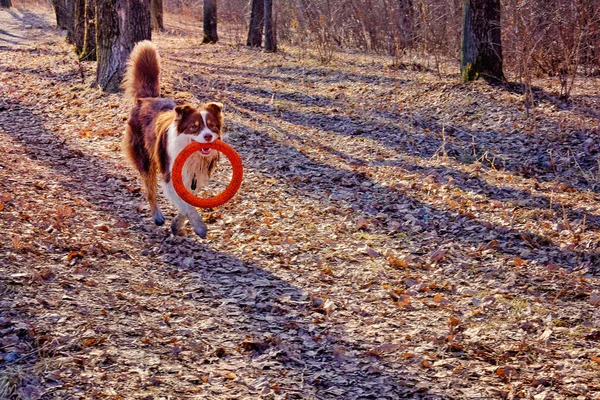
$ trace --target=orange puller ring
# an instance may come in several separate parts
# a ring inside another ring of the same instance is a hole
[[[221,140],[216,140],[215,142],[209,143],[201,143],[193,141],[189,144],[179,153],[175,159],[172,170],[172,180],[175,191],[184,201],[196,207],[203,208],[213,208],[222,205],[232,199],[240,187],[243,176],[243,168],[241,158],[233,148]],[[187,190],[183,183],[182,176],[183,167],[186,161],[193,153],[205,148],[210,148],[218,151],[225,155],[229,160],[232,166],[232,177],[230,182],[223,192],[215,196],[208,198],[201,198],[196,196]]]

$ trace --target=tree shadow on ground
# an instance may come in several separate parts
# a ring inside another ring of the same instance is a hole
[[[548,103],[561,110],[568,110],[585,117],[600,119],[600,113],[596,110],[583,104],[587,100],[593,100],[598,101],[600,96],[586,95],[574,95],[567,98],[562,97],[558,94],[550,92],[538,86],[531,86],[531,91],[534,103],[543,102]],[[507,92],[526,96],[530,90],[527,84],[516,82],[507,82],[499,86],[504,88]]]
[[[28,28],[43,28],[47,29],[52,27],[48,25],[48,20],[43,17],[39,14],[25,9],[19,9],[19,11],[11,10],[9,12],[12,17],[18,22],[22,25]]]
[[[537,250],[553,254],[550,261],[564,266],[577,267],[586,264],[593,268],[600,260],[600,254],[581,250],[564,250],[554,245],[546,238],[526,229],[520,230],[488,222],[462,212],[452,212],[431,204],[425,203],[407,192],[380,185],[362,172],[347,170],[319,162],[291,147],[284,145],[257,131],[251,131],[247,134],[260,138],[259,148],[267,153],[266,159],[274,159],[287,160],[287,163],[256,162],[261,158],[257,153],[247,161],[256,170],[269,170],[269,176],[277,177],[281,185],[291,185],[295,187],[294,196],[306,196],[312,194],[313,198],[342,188],[354,191],[357,195],[340,202],[347,203],[353,208],[356,215],[369,215],[374,218],[382,211],[399,221],[409,221],[412,214],[420,215],[419,225],[423,228],[423,232],[436,231],[440,238],[449,239],[468,247],[477,248],[482,243],[467,236],[462,232],[487,232],[503,245],[497,251],[511,257],[519,256],[531,260],[538,259]],[[411,211],[401,212],[394,210],[393,204],[410,205]],[[522,195],[531,200],[531,194],[527,192],[510,194],[515,197]],[[581,217],[582,211],[569,209],[569,213]],[[460,225],[460,229],[451,228],[450,225]],[[241,130],[248,130],[248,127],[235,127]],[[368,183],[369,189],[365,190],[363,183]],[[291,168],[289,164],[293,161],[296,167]],[[498,188],[487,186],[494,192]],[[463,186],[463,191],[471,188]]]
[[[275,379],[282,369],[293,371],[303,383],[301,390],[291,390],[290,398],[304,398],[311,395],[324,399],[357,398],[395,399],[402,398],[445,398],[444,394],[435,392],[418,385],[419,378],[410,374],[408,369],[389,366],[385,359],[373,354],[370,342],[345,336],[343,324],[334,322],[324,330],[315,325],[315,315],[320,315],[323,320],[331,318],[320,303],[310,296],[310,292],[294,285],[265,270],[260,266],[214,250],[198,241],[196,237],[164,239],[164,229],[147,230],[137,217],[127,216],[133,230],[142,237],[148,234],[147,246],[162,241],[160,250],[146,253],[149,261],[160,254],[167,255],[162,259],[176,270],[185,269],[200,275],[195,285],[202,287],[200,301],[229,305],[219,311],[226,312],[236,309],[236,315],[244,315],[233,324],[237,327],[231,335],[241,343],[246,335],[253,335],[246,357],[248,361],[260,359],[265,368],[260,372]],[[136,198],[123,184],[114,185],[129,179],[106,162],[72,147],[57,133],[46,130],[39,119],[27,105],[9,99],[0,122],[11,122],[1,127],[8,139],[22,144],[25,157],[68,178],[58,183],[67,191],[85,199],[108,218],[122,218],[130,213]],[[107,306],[106,310],[121,320],[131,318],[129,312]],[[65,293],[76,298],[86,287],[70,288],[66,285]],[[96,298],[95,307],[110,303],[107,298]],[[182,256],[194,258],[194,263],[182,263]],[[24,314],[20,317],[36,325],[35,320]],[[200,341],[210,341],[200,332],[196,338]],[[213,362],[227,364],[227,356]],[[119,384],[108,379],[107,384],[114,386]],[[247,168],[257,167],[252,163],[247,163]],[[281,333],[287,334],[286,339],[281,339]],[[103,324],[104,319],[91,324]],[[155,278],[160,281],[160,271]],[[342,354],[336,349],[346,349]],[[332,169],[332,173],[344,173]],[[228,329],[221,325],[220,330]],[[285,153],[293,150],[283,149]]]
[[[475,130],[463,125],[457,126],[435,118],[435,110],[423,109],[411,114],[362,109],[354,117],[347,114],[357,112],[333,96],[311,95],[302,91],[288,92],[269,90],[253,86],[248,82],[239,83],[239,79],[280,80],[287,83],[300,80],[304,73],[302,68],[250,68],[211,65],[207,62],[187,61],[174,57],[176,63],[191,64],[215,73],[217,77],[211,74],[186,74],[186,79],[202,88],[213,86],[241,107],[275,117],[289,123],[310,128],[314,128],[347,136],[360,136],[372,139],[391,149],[425,158],[433,156],[443,145],[448,156],[461,163],[468,164],[479,159],[496,169],[505,169],[528,178],[533,177],[542,181],[556,181],[572,184],[574,180],[555,170],[552,154],[555,149],[554,139],[542,134],[536,155],[527,162],[523,162],[523,140],[528,140],[524,131],[514,136],[515,140],[497,140],[504,135],[492,130]],[[370,75],[339,73],[324,69],[312,68],[307,79],[315,83],[342,82],[360,83],[366,86],[372,83],[384,81],[391,88],[400,88],[410,82],[406,80]],[[597,168],[597,160],[593,152],[588,151],[583,144],[572,151],[581,156],[576,160],[584,171]],[[591,182],[581,176],[576,184],[589,187]],[[190,89],[201,98],[208,96],[189,85],[185,89]],[[271,70],[284,71],[290,75],[283,77],[271,74]],[[554,124],[553,132],[558,132],[565,129]],[[295,106],[286,107],[285,102],[291,102],[299,106],[297,111]],[[456,86],[460,91],[471,90],[467,87]],[[221,76],[227,76],[236,82],[228,82]],[[248,95],[256,97],[258,101],[248,100]],[[600,191],[600,186],[592,184],[592,188]],[[494,147],[485,148],[489,143]],[[555,98],[549,94],[544,97]],[[476,144],[481,141],[485,146]]]

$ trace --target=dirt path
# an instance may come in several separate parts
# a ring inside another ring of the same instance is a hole
[[[598,398],[600,314],[596,275],[599,205],[591,180],[567,185],[537,165],[527,167],[522,147],[531,142],[516,95],[482,85],[464,89],[426,73],[391,72],[361,58],[324,68],[296,58],[292,52],[271,56],[233,45],[199,46],[199,40],[166,33],[155,38],[163,55],[164,95],[190,101],[222,100],[226,105],[229,141],[244,158],[246,177],[238,198],[218,210],[203,213],[209,227],[208,239],[170,237],[168,229],[153,227],[137,179],[119,151],[120,133],[128,110],[120,95],[105,95],[92,88],[94,64],[78,64],[46,12],[0,11],[0,134],[3,156],[0,162],[0,235],[8,239],[0,242],[0,398],[87,399],[229,399],[240,398],[294,399],[503,398]],[[565,110],[540,102],[540,112],[549,114],[540,129],[563,126],[566,133],[578,123],[583,137],[571,146],[581,166],[593,159],[594,115],[583,116],[589,104]],[[560,151],[557,138],[543,138],[541,151]]]

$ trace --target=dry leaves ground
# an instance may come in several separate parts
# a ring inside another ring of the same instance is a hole
[[[304,51],[287,48],[277,55],[238,46],[226,38],[218,45],[200,46],[200,34],[172,18],[168,31],[154,36],[163,57],[165,95],[195,103],[214,99],[225,102],[228,140],[243,157],[247,176],[236,200],[203,215],[209,226],[209,239],[170,237],[167,228],[153,226],[137,178],[120,153],[120,138],[128,108],[120,95],[107,95],[93,88],[94,63],[79,64],[59,31],[53,28],[50,10],[16,8],[0,12],[0,235],[0,398],[39,399],[322,399],[475,398],[594,399],[600,396],[599,189],[599,105],[597,80],[582,81],[569,105],[552,96],[552,81],[539,81],[535,109],[527,110],[520,87],[496,88],[481,82],[459,86],[456,75],[440,76],[425,71],[391,70],[384,58],[340,54],[330,66],[321,66]]]

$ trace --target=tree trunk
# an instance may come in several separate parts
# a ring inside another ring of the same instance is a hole
[[[276,52],[277,50],[275,25],[273,19],[273,0],[264,0],[264,23],[265,45],[265,50],[271,52]]]
[[[12,6],[11,1],[12,0],[0,0],[0,8],[10,8]]]
[[[204,16],[203,24],[204,34],[202,42],[205,43],[215,43],[218,41],[217,26],[217,0],[204,0],[204,9],[203,18]]]
[[[78,56],[82,52],[84,45],[85,25],[86,27],[85,18],[85,6],[86,0],[73,0],[73,10],[72,8],[73,22],[72,35],[71,40],[75,48],[75,52]]]
[[[152,29],[156,31],[160,31],[164,30],[163,15],[163,0],[151,0],[152,27]]]
[[[415,18],[413,4],[413,0],[400,0],[399,8],[398,29],[400,33],[400,45],[404,48],[408,48],[412,47],[414,38],[415,26]]]
[[[85,0],[85,9],[84,16],[85,30],[84,35],[83,48],[80,54],[80,59],[88,61],[96,61],[96,0]]]
[[[249,27],[249,31],[247,41],[247,46],[260,47],[262,43],[263,28],[264,22],[264,13],[265,9],[264,0],[251,0],[251,14]]]
[[[64,2],[66,13],[66,31],[67,29],[66,38],[67,42],[74,43],[75,30],[74,17],[74,9],[75,5],[74,0],[64,0]]]
[[[67,24],[68,16],[66,4],[66,0],[52,0],[52,5],[54,9],[58,28],[63,29],[67,29]]]
[[[461,50],[461,74],[463,82],[472,81],[481,77],[490,82],[504,81],[502,66],[503,62],[501,39],[500,10],[500,0],[463,0],[463,30]]]
[[[96,38],[98,63],[97,68],[97,85],[106,92],[118,92],[123,75],[127,59],[135,44],[139,41],[151,39],[151,23],[150,0],[97,0],[96,19],[97,17]]]

